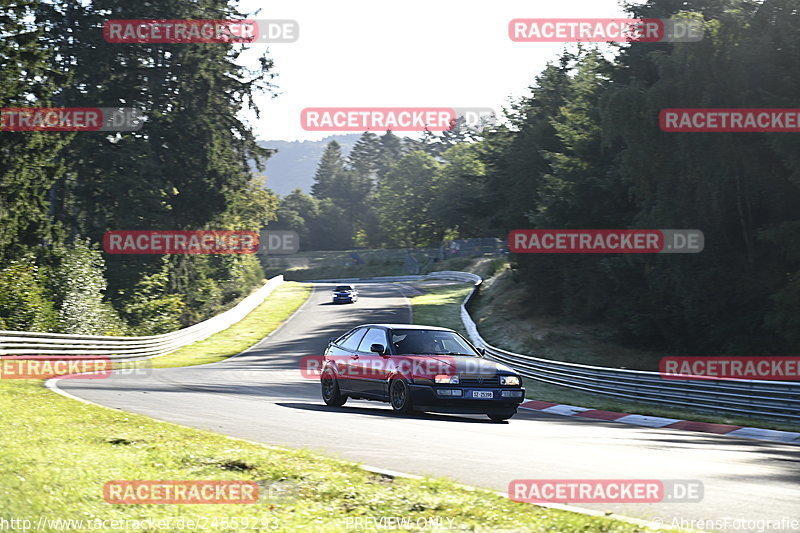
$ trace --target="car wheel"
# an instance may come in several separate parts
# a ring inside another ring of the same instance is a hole
[[[334,374],[330,370],[326,370],[321,377],[321,388],[323,401],[330,406],[342,406],[347,400],[347,396],[342,394],[341,394],[337,380]]]
[[[490,414],[486,415],[491,419],[492,422],[496,422],[496,423],[504,421],[509,419],[513,417],[514,413],[508,413],[506,414]]]
[[[392,381],[390,389],[390,402],[393,409],[395,411],[402,414],[407,414],[412,412],[412,405],[409,388],[405,380],[401,379],[396,379]]]

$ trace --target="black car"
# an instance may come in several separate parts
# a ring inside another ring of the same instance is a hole
[[[323,399],[327,405],[342,406],[348,398],[390,402],[394,410],[403,413],[415,411],[427,411],[468,414],[487,414],[492,421],[501,421],[511,418],[524,398],[520,375],[508,366],[484,359],[483,353],[455,331],[446,328],[403,324],[366,324],[353,329],[338,338],[330,340],[323,359],[320,376]]]

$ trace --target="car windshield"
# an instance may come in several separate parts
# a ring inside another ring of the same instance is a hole
[[[333,290],[337,292],[350,291],[352,290],[352,287],[347,285],[340,285],[342,286],[338,286]]]
[[[455,355],[474,356],[478,355],[468,343],[456,333],[447,331],[402,329],[392,331],[391,341],[397,354],[404,355],[416,354],[421,355]]]

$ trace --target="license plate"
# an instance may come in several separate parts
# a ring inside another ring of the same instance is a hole
[[[493,397],[493,392],[491,391],[473,391],[472,393],[472,397],[475,398],[488,399],[492,399]]]

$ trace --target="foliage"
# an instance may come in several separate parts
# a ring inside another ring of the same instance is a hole
[[[16,330],[50,332],[55,331],[57,327],[57,315],[48,293],[40,277],[39,269],[30,257],[13,261],[0,271],[0,330]]]
[[[253,95],[272,91],[273,64],[265,52],[259,59],[257,69],[247,69],[236,62],[244,47],[213,44],[148,44],[122,45],[105,42],[101,28],[107,18],[134,19],[236,19],[241,14],[226,0],[187,3],[176,0],[135,5],[117,0],[24,0],[0,6],[0,29],[6,37],[0,45],[4,76],[0,83],[0,106],[135,107],[147,117],[141,130],[124,132],[0,132],[0,261],[29,257],[50,279],[59,313],[59,329],[71,332],[107,332],[124,330],[110,304],[123,313],[133,330],[147,333],[171,327],[179,309],[181,325],[208,317],[261,282],[264,274],[255,258],[170,257],[165,261],[156,255],[107,255],[104,260],[82,248],[100,242],[106,230],[171,230],[236,229],[259,231],[276,217],[277,197],[252,180],[251,163],[260,171],[271,152],[258,147],[250,127],[241,120],[240,112],[246,105],[255,109]],[[31,319],[21,311],[10,323],[27,325]],[[78,279],[86,279],[85,294],[80,294]],[[88,261],[79,265],[74,254]]]
[[[71,246],[66,246],[59,251],[60,263],[50,282],[54,297],[58,305],[58,331],[64,333],[94,335],[124,335],[126,330],[117,313],[109,302],[103,300],[107,284],[104,274],[105,264],[101,253],[93,247],[90,241],[76,239]]]

